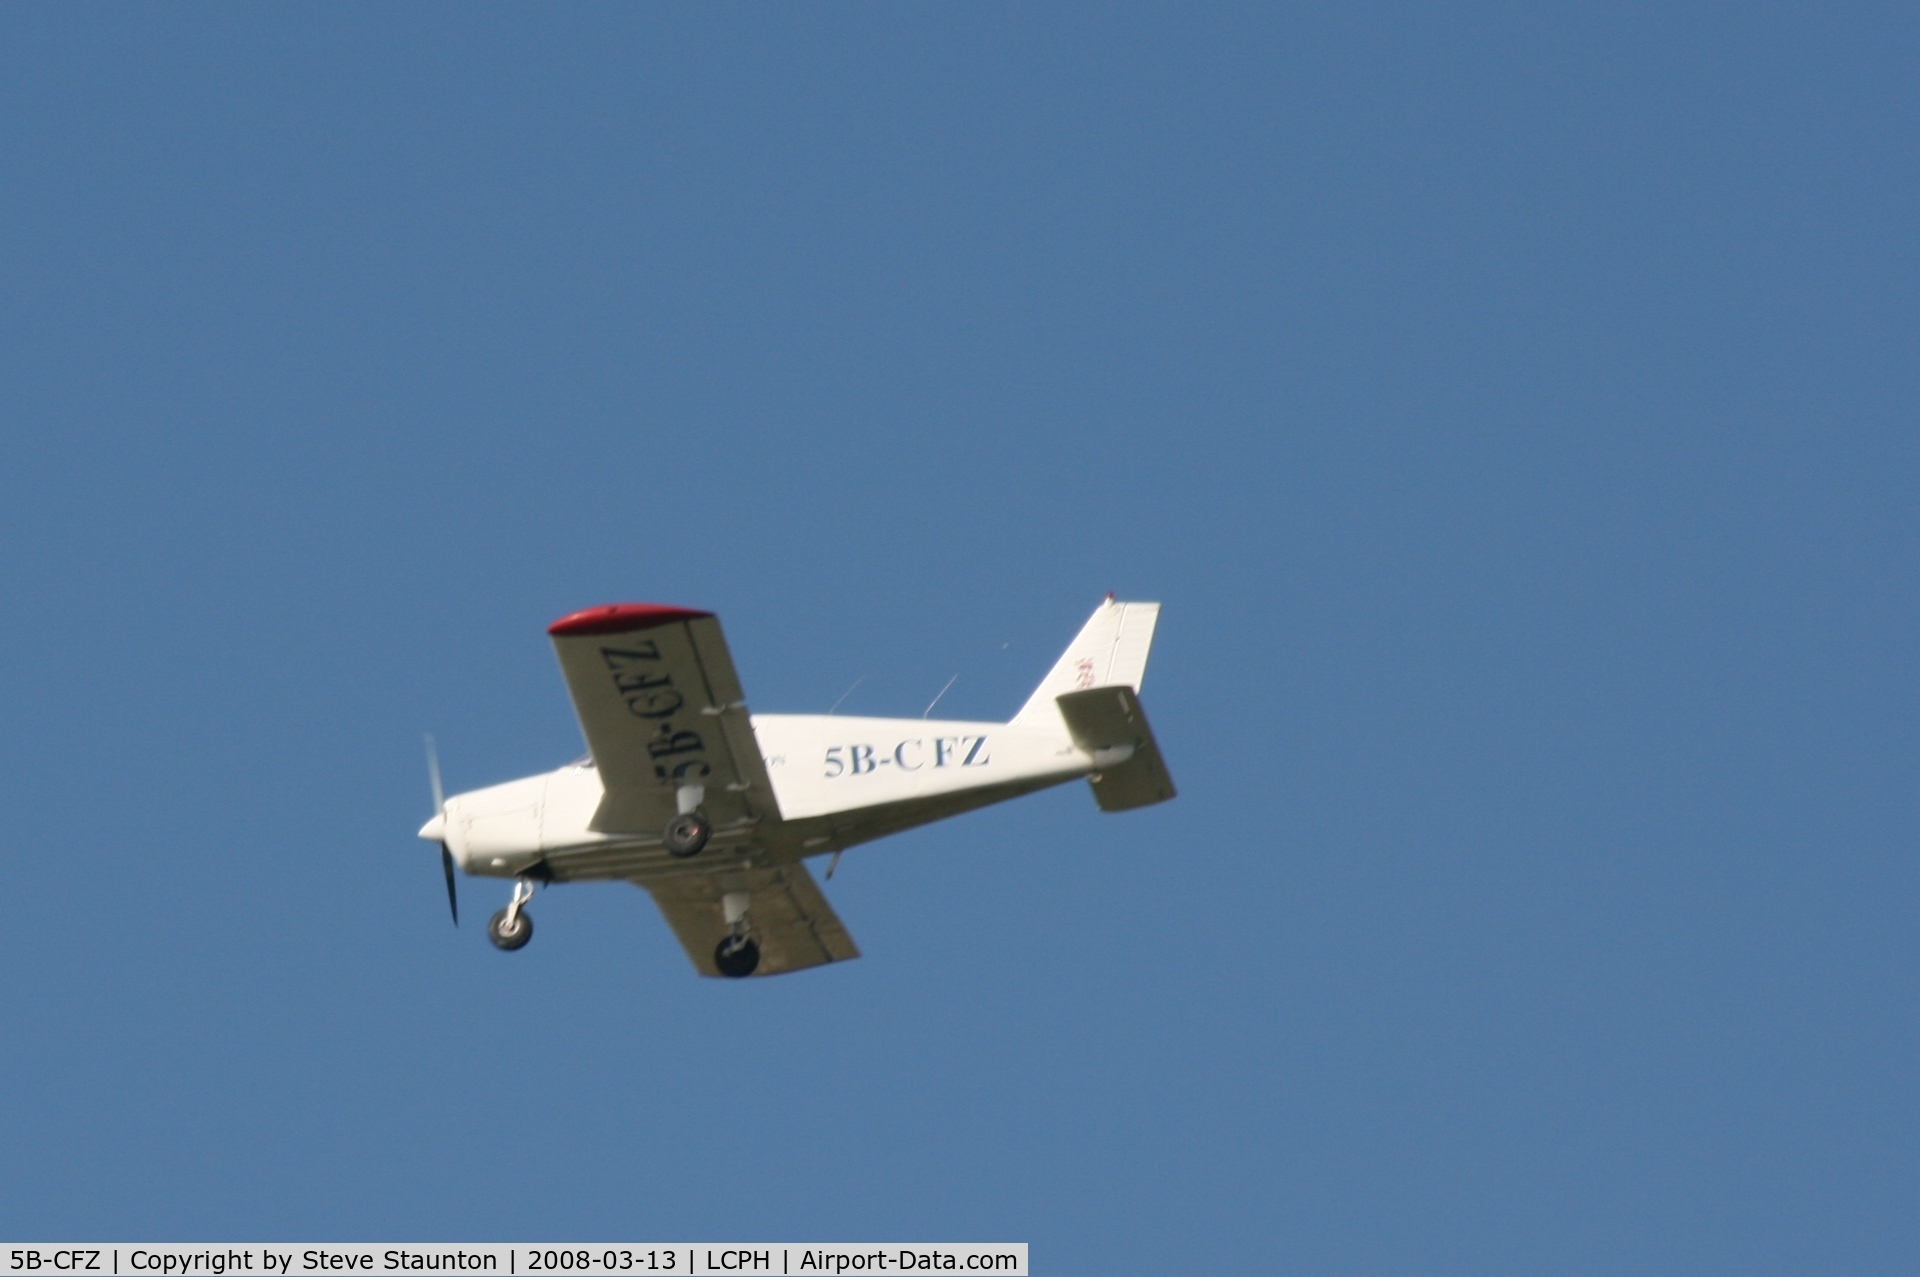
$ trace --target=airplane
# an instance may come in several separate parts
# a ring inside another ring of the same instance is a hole
[[[1006,723],[750,713],[716,617],[709,612],[647,603],[611,604],[573,612],[547,627],[589,752],[559,769],[446,798],[430,736],[427,756],[436,812],[418,836],[439,845],[451,912],[459,925],[455,873],[515,880],[511,900],[488,922],[488,939],[501,950],[518,950],[533,936],[528,904],[538,883],[627,880],[648,891],[700,975],[737,978],[781,974],[860,956],[803,861],[831,853],[828,878],[845,848],[1083,777],[1102,811],[1122,811],[1170,800],[1176,792],[1138,698],[1160,604],[1116,601],[1109,594],[1023,706]]]

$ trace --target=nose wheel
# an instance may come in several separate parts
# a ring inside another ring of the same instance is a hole
[[[514,951],[523,947],[532,939],[533,925],[531,916],[524,907],[533,895],[534,885],[531,880],[523,878],[516,881],[514,894],[508,906],[495,913],[489,921],[487,931],[490,942],[502,951]]]

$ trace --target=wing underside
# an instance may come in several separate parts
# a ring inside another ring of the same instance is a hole
[[[579,613],[555,623],[549,630],[575,710],[605,792],[588,828],[603,833],[657,834],[679,811],[677,794],[687,785],[700,786],[700,806],[720,833],[779,819],[778,807],[755,738],[741,689],[717,619],[705,613],[646,605],[622,605]]]
[[[720,976],[714,952],[730,932],[724,917],[723,896],[742,891],[748,896],[747,921],[761,954],[756,976],[779,974],[860,956],[859,951],[804,865],[798,863],[715,873],[676,876],[638,882],[651,896],[701,975]]]

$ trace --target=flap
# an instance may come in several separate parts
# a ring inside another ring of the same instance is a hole
[[[1116,684],[1060,695],[1056,700],[1076,747],[1094,756],[1095,770],[1089,777],[1098,805],[1105,811],[1126,810],[1169,800],[1177,793],[1133,688]]]
[[[705,786],[702,807],[718,831],[780,817],[719,622],[709,613],[655,605],[629,604],[590,609],[556,621],[549,630],[574,707],[606,794],[588,827],[601,832],[659,833],[677,813],[676,790],[686,782]]]
[[[762,954],[754,976],[773,975],[861,956],[804,864],[793,864],[713,873],[680,875],[640,882],[651,895],[700,974],[718,977],[714,951],[730,933],[723,916],[722,895],[743,891],[749,894],[746,920]]]

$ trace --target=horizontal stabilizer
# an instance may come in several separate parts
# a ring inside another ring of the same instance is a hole
[[[1096,770],[1088,777],[1099,806],[1106,811],[1120,811],[1159,803],[1176,797],[1176,791],[1134,690],[1124,685],[1113,685],[1062,694],[1055,699],[1076,747],[1094,756]]]

